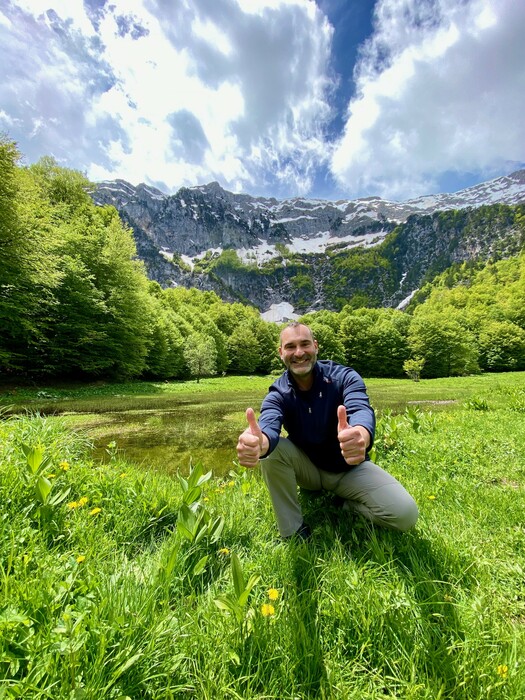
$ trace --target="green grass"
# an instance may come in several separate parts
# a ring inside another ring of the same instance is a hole
[[[336,509],[328,494],[304,500],[304,513],[314,532],[311,544],[279,543],[268,497],[258,471],[235,470],[201,484],[192,495],[176,477],[125,461],[118,451],[110,449],[105,463],[94,459],[90,442],[67,426],[67,417],[9,416],[0,425],[0,698],[105,699],[307,699],[521,700],[525,695],[525,376],[518,374],[414,383],[369,380],[370,395],[382,401],[376,460],[402,481],[419,503],[421,517],[415,529],[403,535],[381,530]],[[182,525],[190,525],[184,499],[204,518],[192,537]],[[39,460],[22,447],[43,444],[48,461],[30,470]],[[45,505],[38,498],[38,476],[52,485]],[[233,405],[228,412],[236,429],[242,422],[242,411]],[[241,594],[251,574],[258,577],[245,601]],[[213,390],[226,391],[226,379],[209,380]],[[226,597],[232,609],[222,611],[214,601]],[[261,606],[271,602],[274,614],[264,617]],[[246,395],[242,379],[231,395]],[[234,564],[237,556],[242,568],[242,583]],[[269,589],[278,590],[278,599],[270,602]],[[388,413],[388,396],[399,414]],[[217,401],[205,391],[202,402]],[[224,522],[213,534],[212,523]]]
[[[195,382],[132,382],[117,384],[98,382],[87,385],[78,384],[5,388],[0,393],[0,406],[9,412],[37,411],[45,416],[61,416],[68,427],[85,432],[95,444],[95,459],[107,458],[107,445],[115,443],[121,455],[146,470],[154,469],[171,475],[182,467],[187,468],[191,461],[204,461],[217,477],[223,476],[231,469],[238,435],[245,425],[244,411],[249,405],[258,410],[273,377],[214,377]],[[387,411],[401,413],[409,406],[420,406],[423,410],[442,411],[455,411],[469,401],[484,401],[494,408],[505,403],[511,394],[525,387],[525,372],[460,378],[427,380],[417,383],[407,380],[368,379],[367,383],[372,402],[379,415]]]

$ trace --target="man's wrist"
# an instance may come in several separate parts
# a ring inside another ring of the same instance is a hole
[[[261,448],[260,454],[260,458],[264,458],[268,453],[270,447],[270,443],[268,438],[265,433],[262,433]]]

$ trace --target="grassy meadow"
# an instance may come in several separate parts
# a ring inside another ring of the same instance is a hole
[[[272,699],[522,700],[525,691],[525,373],[434,380],[367,380],[369,393],[380,417],[374,459],[403,482],[419,503],[421,517],[415,529],[403,535],[379,529],[338,509],[328,494],[303,498],[304,512],[314,534],[309,543],[280,543],[261,474],[236,466],[234,447],[248,404],[258,409],[271,378],[214,378],[197,382],[104,384],[3,389],[0,398],[0,697],[61,700]],[[152,443],[153,452],[135,452],[130,437]],[[157,453],[155,440],[167,449]]]

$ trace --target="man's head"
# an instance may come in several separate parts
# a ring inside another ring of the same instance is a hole
[[[311,329],[307,326],[300,323],[294,322],[285,327],[280,335],[280,341],[279,352],[281,359],[289,371],[300,384],[311,383],[312,371],[318,356],[318,343],[314,338]]]

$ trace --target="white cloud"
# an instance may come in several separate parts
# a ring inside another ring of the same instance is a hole
[[[447,171],[482,173],[488,177],[511,164],[525,161],[525,41],[525,3],[512,0],[469,0],[459,3],[455,0],[379,0],[375,12],[375,32],[363,49],[355,72],[357,91],[349,106],[346,129],[333,154],[332,169],[342,189],[349,194],[380,194],[388,198],[402,199],[439,190],[439,178]]]
[[[315,164],[327,158],[321,130],[329,116],[327,67],[330,56],[331,28],[312,0],[260,0],[248,4],[243,0],[198,0],[174,3],[170,0],[140,0],[132,5],[126,0],[103,3],[93,0],[50,0],[51,10],[39,0],[8,1],[0,13],[0,40],[9,57],[0,95],[5,122],[23,121],[23,127],[10,133],[30,162],[43,155],[54,155],[60,163],[85,171],[93,179],[121,177],[135,183],[143,181],[173,190],[183,185],[194,185],[216,179],[229,189],[259,190],[267,180],[278,180],[285,193],[308,192]]]
[[[216,180],[228,189],[282,197],[311,194],[314,179],[322,180],[330,166],[340,188],[336,195],[351,197],[378,194],[398,200],[440,190],[446,171],[492,177],[525,163],[525,2],[507,0],[377,0],[374,33],[362,47],[355,73],[356,94],[349,105],[345,133],[335,143],[327,141],[335,89],[330,67],[333,29],[313,0],[102,0],[1,0],[0,15],[3,79],[0,83],[0,126],[17,142],[28,163],[53,154],[61,164],[85,171],[92,180],[119,178],[156,185],[166,191]]]

